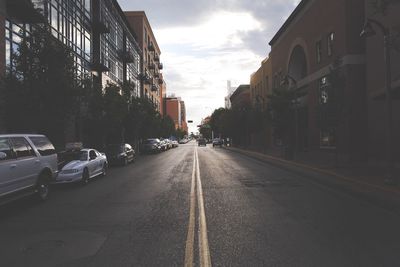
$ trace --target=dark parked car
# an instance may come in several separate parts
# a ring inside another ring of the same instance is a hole
[[[158,139],[146,139],[141,146],[141,152],[144,153],[157,153],[161,151],[161,141]]]
[[[135,151],[130,144],[114,144],[112,145],[108,145],[106,149],[106,153],[109,164],[113,164],[126,165],[131,162],[135,162]]]
[[[206,139],[202,138],[199,138],[198,141],[198,146],[206,146]]]
[[[213,147],[217,146],[222,147],[223,143],[223,140],[219,138],[216,138],[212,141]]]

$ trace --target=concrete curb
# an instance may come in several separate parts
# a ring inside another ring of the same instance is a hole
[[[356,196],[361,197],[369,201],[389,209],[400,213],[400,190],[393,188],[388,188],[383,186],[367,183],[351,177],[344,176],[328,170],[321,169],[316,167],[271,156],[251,151],[230,147],[223,147],[227,150],[241,154],[292,172],[297,174],[305,178],[310,179],[320,184],[326,185],[330,187],[336,188]]]

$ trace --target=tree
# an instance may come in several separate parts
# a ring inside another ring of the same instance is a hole
[[[8,70],[5,82],[7,89],[5,93],[6,105],[6,126],[8,131],[19,132],[39,132],[48,135],[54,143],[59,145],[64,143],[67,134],[65,129],[70,129],[77,107],[79,97],[83,90],[79,80],[71,51],[57,39],[52,36],[48,30],[47,25],[42,26],[36,25],[28,37],[24,38],[18,50],[14,54],[11,68]]]
[[[297,97],[295,91],[284,86],[277,88],[273,89],[272,94],[268,96],[269,100],[270,121],[274,130],[274,136],[282,140],[288,146],[293,139],[292,135],[293,131],[294,119],[293,104]]]

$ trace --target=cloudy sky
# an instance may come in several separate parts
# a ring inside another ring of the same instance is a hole
[[[194,121],[189,131],[196,131],[201,119],[211,114],[214,109],[224,106],[224,98],[227,93],[227,81],[231,80],[233,86],[249,83],[250,75],[258,69],[262,60],[267,57],[270,50],[268,43],[300,0],[147,0],[143,1],[131,0],[118,0],[123,10],[144,10],[148,17],[159,45],[162,51],[161,60],[164,64],[164,76],[167,83],[167,94],[174,94],[182,97],[186,104],[187,110],[187,118]]]

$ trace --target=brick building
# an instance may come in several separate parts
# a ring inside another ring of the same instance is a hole
[[[186,110],[184,101],[179,97],[167,97],[164,99],[165,105],[165,115],[170,116],[173,120],[175,124],[175,128],[178,129],[186,130],[187,132],[188,128],[186,118]]]
[[[160,89],[164,82],[160,72],[163,68],[163,65],[160,61],[161,52],[149,21],[144,11],[130,11],[125,13],[126,17],[137,36],[140,47],[142,51],[142,58],[141,71],[142,75],[141,92],[142,96],[148,98],[154,105],[157,111],[162,112],[162,92]]]
[[[297,126],[298,133],[295,141],[299,150],[330,152],[336,148],[344,162],[366,160],[367,150],[367,112],[365,82],[365,42],[359,35],[364,23],[365,0],[355,0],[351,1],[343,0],[332,1],[328,0],[302,0],[270,42],[271,48],[270,57],[272,61],[272,86],[277,89],[288,74],[292,78],[289,86],[297,90],[301,90],[307,94],[299,99]],[[335,124],[329,123],[331,114],[322,112],[324,106],[333,101],[328,92],[332,92],[328,77],[334,65],[344,77],[343,93],[340,100],[343,105],[340,116],[334,113],[337,118]]]
[[[240,85],[233,93],[230,97],[230,101],[231,103],[232,109],[239,108],[248,107],[251,105],[250,92],[250,85]]]
[[[260,68],[256,72],[251,75],[250,80],[250,100],[252,105],[257,111],[265,113],[267,110],[268,101],[268,97],[272,92],[272,59],[269,57],[262,61]],[[251,139],[251,144],[253,144],[255,148],[262,149],[264,150],[271,146],[273,142],[272,133],[272,127],[267,125],[267,127],[259,132],[252,134]]]
[[[376,35],[366,39],[366,83],[368,110],[368,154],[371,163],[376,163],[381,164],[386,157],[385,153],[387,140],[385,132],[386,123],[385,96],[385,69],[383,35],[375,25],[373,25]],[[397,52],[395,44],[391,52],[391,65],[393,96],[393,133],[394,139],[392,144],[395,158],[400,162],[400,156],[398,152],[400,149],[400,139],[397,137],[400,136],[400,36],[393,40],[397,43]],[[375,19],[389,29],[394,37],[400,33],[400,22],[399,18],[400,10],[400,3],[388,6],[386,14],[379,13],[373,10],[372,6],[367,4],[365,7],[366,13],[366,18]]]

